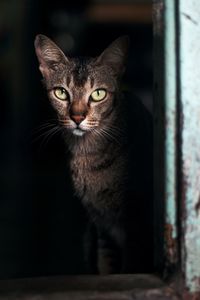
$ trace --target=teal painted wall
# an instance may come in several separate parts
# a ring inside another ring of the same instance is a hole
[[[191,292],[196,292],[200,291],[200,20],[200,5],[199,0],[179,0],[179,25],[180,29],[179,40],[179,49],[180,57],[179,61],[180,75],[180,103],[182,119],[181,137],[182,141],[181,149],[182,161],[181,159],[182,177],[182,263],[182,269],[184,273],[187,287]]]

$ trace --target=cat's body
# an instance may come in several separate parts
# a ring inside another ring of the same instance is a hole
[[[152,234],[151,221],[152,215],[150,210],[152,195],[152,130],[151,118],[141,103],[136,99],[129,99],[130,95],[125,97],[119,91],[119,79],[123,73],[128,41],[126,37],[117,40],[97,58],[83,59],[68,59],[57,46],[45,36],[39,35],[35,41],[36,51],[50,100],[57,112],[60,123],[66,130],[64,136],[71,154],[69,163],[75,192],[87,209],[90,221],[85,239],[86,251],[86,263],[88,272],[99,273],[130,272],[134,270],[134,261],[139,260],[135,257],[139,253],[138,246],[139,241],[136,227],[138,218],[140,224],[144,223],[144,228],[139,229],[143,233],[145,227],[149,225],[145,230],[147,234]],[[148,244],[150,237],[145,237]],[[149,217],[145,210],[149,210]],[[144,216],[144,222],[140,221]],[[145,243],[142,247],[148,247]]]

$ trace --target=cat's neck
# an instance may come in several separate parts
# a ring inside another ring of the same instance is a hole
[[[71,142],[69,148],[69,149],[72,155],[77,156],[90,156],[95,155],[99,153],[104,153],[113,142],[109,137],[98,135],[92,132],[90,132],[81,137],[75,137],[77,136],[72,137]]]
[[[117,126],[119,126],[119,118],[117,124],[117,120],[112,122],[109,127],[110,129],[107,128],[107,126],[100,128],[98,132],[89,132],[84,134],[86,135],[82,136],[75,136],[71,137],[71,140],[70,145],[68,144],[70,152],[75,156],[90,156],[100,154],[103,156],[103,154],[107,152],[109,148],[112,148],[116,150],[121,148],[124,144],[125,143],[121,141],[126,137],[124,137],[122,128],[119,129]]]

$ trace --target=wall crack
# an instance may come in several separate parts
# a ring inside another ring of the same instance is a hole
[[[188,20],[192,22],[193,24],[197,26],[198,24],[199,23],[195,20],[189,15],[183,12],[181,14]]]

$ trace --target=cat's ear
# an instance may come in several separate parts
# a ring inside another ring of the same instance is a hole
[[[104,64],[105,64],[111,67],[115,76],[119,77],[124,73],[125,69],[125,65],[128,53],[129,45],[129,37],[127,36],[122,36],[117,39],[109,45],[109,47],[105,49],[101,55],[97,58],[97,63]]]
[[[44,78],[45,77],[49,77],[50,74],[58,68],[58,65],[65,65],[68,61],[67,57],[64,54],[60,48],[50,39],[44,35],[40,34],[36,36],[34,46],[35,44],[35,49],[36,53],[39,63],[39,68]]]

